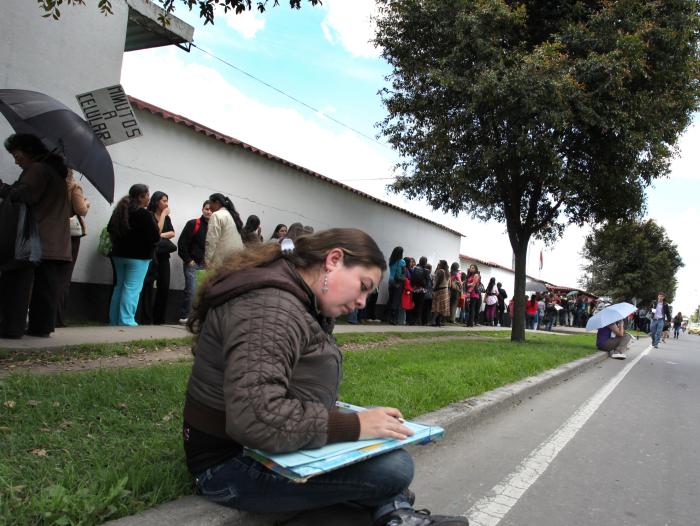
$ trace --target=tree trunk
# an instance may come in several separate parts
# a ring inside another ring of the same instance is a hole
[[[525,341],[525,300],[526,267],[527,251],[529,237],[525,240],[520,240],[514,249],[515,265],[515,279],[513,296],[514,302],[514,309],[512,322],[511,341],[521,342]]]

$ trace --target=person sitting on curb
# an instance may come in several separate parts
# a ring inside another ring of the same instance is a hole
[[[631,339],[630,335],[625,333],[622,320],[604,327],[598,329],[596,343],[597,349],[608,352],[610,357],[623,360],[626,359],[626,351]]]
[[[364,306],[368,295],[377,287],[388,264],[373,238],[358,229],[332,229],[297,238],[292,251],[283,251],[278,243],[257,244],[232,254],[203,285],[187,325],[195,333],[194,362],[188,384],[184,410],[183,436],[187,465],[199,492],[207,499],[229,507],[252,512],[297,512],[351,501],[372,511],[374,526],[468,526],[467,518],[432,515],[412,509],[414,495],[408,488],[414,473],[413,460],[405,450],[399,449],[314,477],[302,484],[294,483],[243,453],[244,446],[274,453],[292,452],[338,442],[375,438],[403,439],[412,434],[398,409],[378,406],[359,413],[342,413],[335,408],[342,371],[342,357],[332,335],[333,318]]]

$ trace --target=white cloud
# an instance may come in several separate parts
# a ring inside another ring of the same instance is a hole
[[[325,117],[314,113],[303,114],[293,108],[265,105],[237,89],[218,72],[208,65],[187,63],[179,51],[165,48],[125,54],[121,83],[129,94],[179,114],[273,154],[337,180],[364,178],[387,177],[393,163],[392,152],[372,143],[345,129],[338,131],[338,127]],[[379,198],[387,199],[384,191],[385,180],[382,184],[373,185],[361,189]],[[216,97],[182,96],[188,93],[215,93]],[[163,88],[163,86],[179,86],[176,90]]]
[[[325,0],[324,4],[328,9],[327,14],[321,25],[325,37],[330,43],[340,42],[353,56],[374,58],[380,56],[380,50],[371,42],[375,37],[376,25],[373,19],[377,13],[377,7],[374,0]]]
[[[679,179],[695,181],[700,181],[700,148],[697,147],[700,142],[700,124],[694,122],[680,139],[678,143],[680,152],[680,156],[673,161],[671,167],[671,177],[674,179]]]
[[[672,215],[665,214],[664,218],[653,218],[666,229],[668,235],[677,246],[684,265],[677,273],[678,286],[674,300],[674,311],[680,311],[687,315],[691,314],[700,304],[700,283],[697,278],[697,270],[700,266],[700,248],[696,226],[700,224],[700,209],[693,207],[681,209]]]
[[[239,33],[244,39],[250,39],[254,37],[256,33],[264,29],[266,23],[265,19],[260,16],[256,10],[246,10],[240,14],[230,13],[225,17],[227,25]]]

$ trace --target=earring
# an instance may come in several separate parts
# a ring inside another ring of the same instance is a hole
[[[328,273],[327,271],[324,277],[323,284],[321,290],[322,294],[324,294],[328,292]]]

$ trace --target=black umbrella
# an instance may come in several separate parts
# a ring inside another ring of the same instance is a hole
[[[543,283],[535,281],[527,281],[525,286],[525,290],[527,291],[534,292],[547,292],[548,289],[546,287]]]
[[[0,89],[0,112],[4,115],[16,132],[36,135],[45,143],[48,148],[62,154],[70,167],[83,174],[111,204],[114,196],[114,174],[112,162],[106,148],[85,120],[63,104],[51,97],[42,93],[26,90]]]

